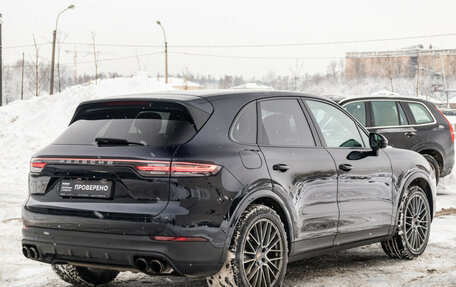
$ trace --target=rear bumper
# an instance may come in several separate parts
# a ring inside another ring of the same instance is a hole
[[[164,242],[152,241],[148,236],[140,235],[129,235],[74,231],[34,227],[22,230],[22,244],[32,246],[38,250],[39,256],[37,260],[46,263],[55,264],[73,262],[104,265],[127,269],[136,269],[135,258],[142,257],[158,258],[167,262],[179,274],[187,276],[208,276],[217,273],[221,267],[220,258],[224,249],[214,247],[210,242]]]

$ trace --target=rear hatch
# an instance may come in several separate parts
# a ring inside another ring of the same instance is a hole
[[[114,219],[145,222],[158,215],[166,207],[169,197],[169,186],[173,154],[181,144],[188,142],[198,131],[210,115],[211,110],[206,107],[202,109],[185,103],[179,103],[163,100],[146,100],[112,101],[88,102],[78,107],[68,129],[50,145],[32,157],[29,181],[30,197],[26,205],[27,210],[40,213],[106,219]]]

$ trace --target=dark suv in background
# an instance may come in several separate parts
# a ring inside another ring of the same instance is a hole
[[[435,185],[431,178],[431,167],[423,157],[415,152],[387,147],[387,140],[381,135],[367,132],[355,119],[334,102],[306,94],[287,92],[202,91],[189,93],[149,94],[85,102],[79,105],[67,130],[50,145],[35,154],[31,161],[29,184],[30,194],[22,210],[23,228],[22,251],[27,258],[51,264],[54,270],[63,280],[82,286],[102,284],[113,280],[120,271],[143,272],[150,275],[210,276],[208,281],[211,286],[280,286],[284,279],[288,262],[331,251],[379,242],[389,257],[411,259],[423,253],[427,244],[435,208]]]
[[[416,98],[398,97],[378,96],[380,97],[361,97],[341,99],[338,100],[339,104],[351,114],[371,132],[380,133],[386,137],[390,145],[394,147],[412,150],[422,154],[429,162],[434,170],[437,183],[439,178],[448,175],[452,170],[454,163],[454,130],[451,124],[438,108],[428,101]]]

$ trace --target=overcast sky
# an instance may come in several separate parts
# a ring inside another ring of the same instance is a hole
[[[13,46],[33,43],[32,33],[42,45],[40,52],[43,61],[51,59],[51,40],[57,14],[70,4],[74,4],[76,9],[67,11],[60,17],[58,30],[66,35],[66,43],[87,43],[91,41],[90,32],[95,32],[97,44],[163,45],[163,33],[155,21],[160,20],[165,28],[169,46],[169,73],[182,73],[185,69],[196,74],[211,74],[217,76],[225,74],[260,77],[271,71],[277,74],[290,75],[290,68],[295,68],[295,57],[343,57],[347,51],[362,51],[396,49],[421,43],[427,46],[431,44],[440,48],[456,48],[456,36],[366,43],[290,47],[240,48],[173,48],[172,45],[233,45],[270,44],[345,41],[456,33],[455,22],[456,1],[397,1],[384,0],[380,1],[246,1],[231,0],[227,1],[142,1],[99,0],[95,1],[39,0],[0,0],[0,11],[3,15],[2,37],[3,43],[3,61],[10,64],[19,59],[24,51],[27,59],[31,59],[34,54],[34,48],[7,48]],[[98,46],[100,60],[124,57],[132,57],[120,60],[100,62],[101,70],[129,74],[137,72],[139,68],[154,76],[158,73],[164,74],[164,54],[142,55],[163,51],[160,47],[139,48],[131,47],[114,47]],[[90,46],[78,44],[78,72],[94,73]],[[302,73],[325,72],[330,59],[303,60]],[[69,70],[73,68],[73,52],[75,45],[63,45],[60,62],[69,64]],[[238,59],[176,54],[172,52],[212,55],[259,57],[283,57],[292,59]],[[134,55],[139,54],[139,62]]]

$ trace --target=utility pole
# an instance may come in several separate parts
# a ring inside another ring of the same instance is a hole
[[[2,79],[3,81],[2,74],[3,67],[2,64],[2,39],[1,35],[2,31],[2,15],[0,12],[0,106],[2,106],[3,100],[3,92]]]
[[[58,24],[58,20],[60,15],[69,9],[74,9],[75,6],[73,5],[69,5],[67,8],[62,11],[57,15],[55,28],[53,31],[52,53],[51,64],[50,86],[50,95],[54,94],[53,93],[54,85],[54,72],[55,56],[55,52],[56,36]]]
[[[156,21],[156,22],[161,28],[163,32],[164,37],[165,51],[165,83],[168,84],[168,67],[167,50],[167,43],[165,31],[160,21]]]
[[[22,54],[22,67],[21,84],[21,100],[23,100],[23,96],[24,80],[24,68],[25,64],[24,51]]]

